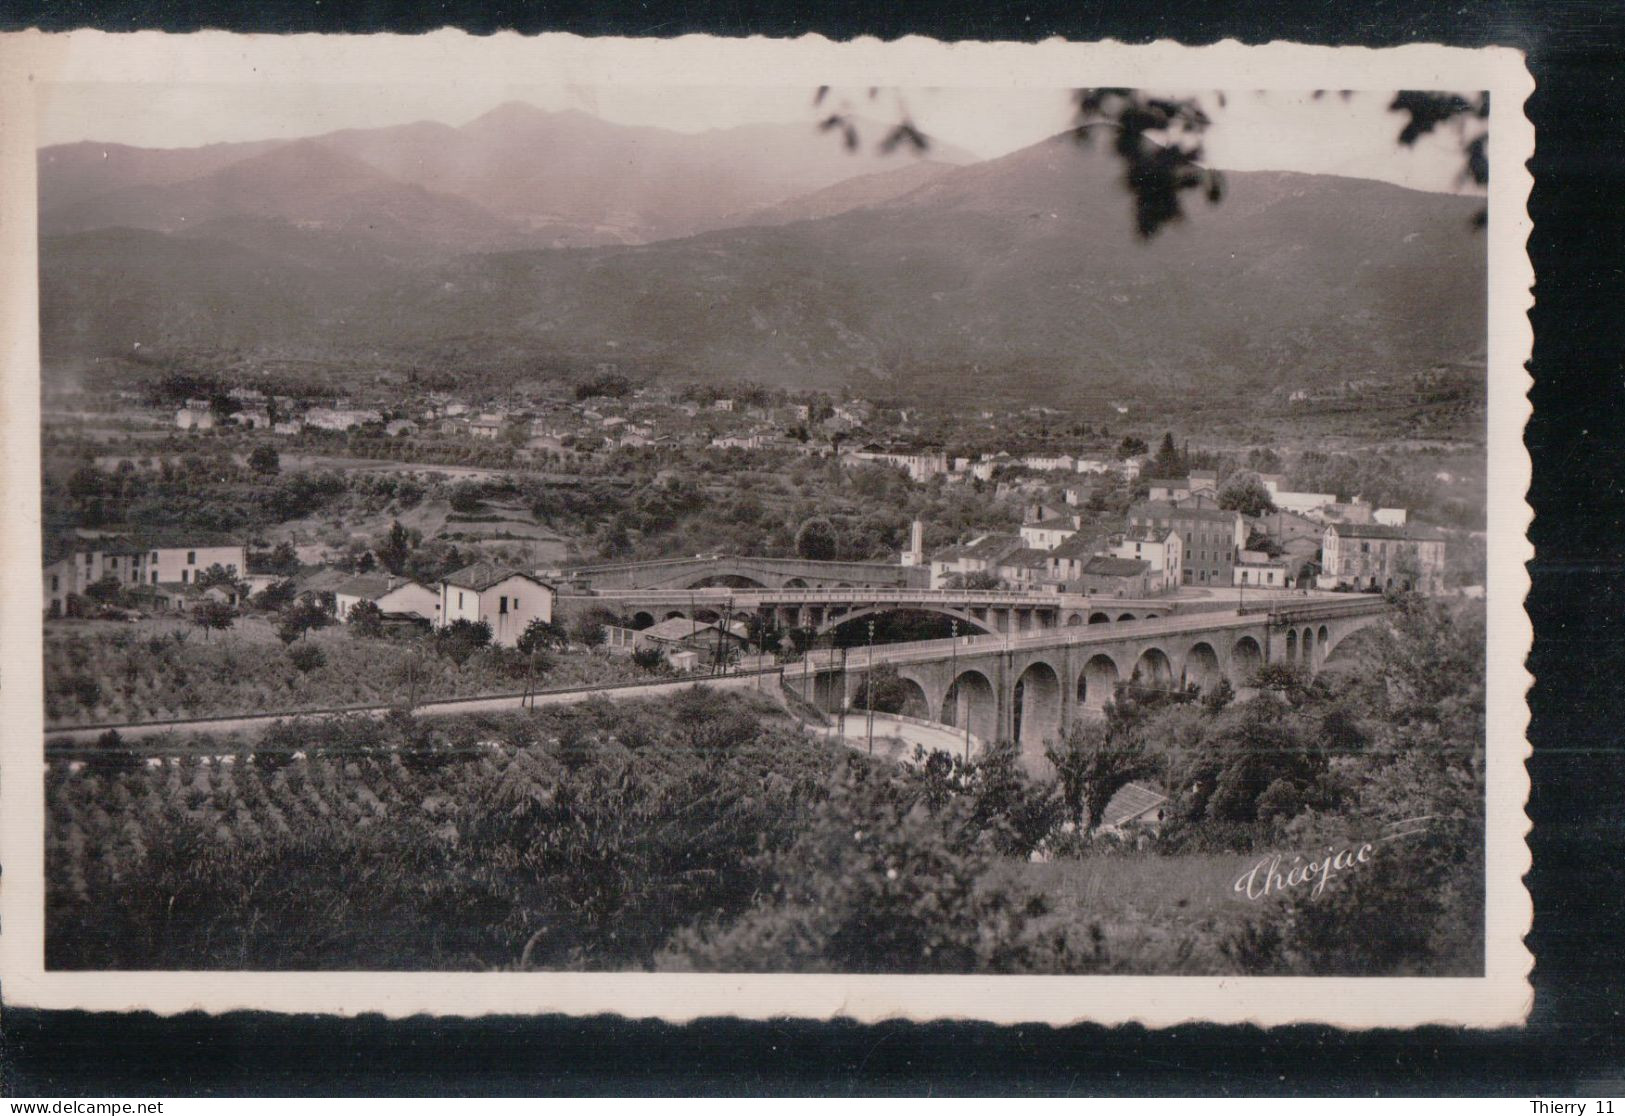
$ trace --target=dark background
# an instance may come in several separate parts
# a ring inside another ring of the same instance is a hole
[[[1534,463],[1533,587],[1527,606],[1534,623],[1531,791],[1536,1004],[1528,1028],[1481,1034],[1445,1029],[1344,1034],[1328,1028],[1076,1028],[711,1022],[685,1027],[611,1019],[343,1020],[241,1014],[225,1017],[93,1016],[6,1009],[0,1024],[0,1091],[13,1095],[366,1094],[842,1094],[1309,1095],[1496,1094],[1589,1098],[1625,1092],[1619,916],[1625,893],[1621,860],[1619,716],[1625,673],[1619,652],[1625,605],[1620,455],[1625,376],[1619,343],[1625,172],[1625,48],[1618,0],[1483,3],[1202,1],[1174,4],[965,2],[912,10],[881,3],[572,3],[508,4],[262,0],[257,4],[0,0],[0,27],[406,33],[453,25],[478,34],[506,30],[666,36],[687,33],[896,37],[910,32],[949,39],[1115,38],[1127,42],[1294,41],[1381,46],[1418,42],[1510,46],[1526,52],[1538,89],[1525,108],[1537,127],[1531,252],[1537,276],[1530,450]]]

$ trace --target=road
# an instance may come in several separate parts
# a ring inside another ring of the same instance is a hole
[[[911,758],[916,745],[957,755],[964,755],[966,745],[965,734],[946,726],[934,726],[911,720],[903,720],[877,713],[874,720],[874,754],[880,757],[904,762]],[[868,751],[867,716],[860,712],[846,714],[838,723],[825,731],[844,740],[848,746],[860,751]],[[972,751],[981,745],[972,741]]]

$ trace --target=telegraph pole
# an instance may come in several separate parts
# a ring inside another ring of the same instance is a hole
[[[958,687],[957,658],[958,630],[958,620],[954,618],[951,622],[951,678],[950,689],[954,695],[956,703],[959,703],[960,697]],[[966,760],[968,760],[968,739]],[[954,714],[958,715],[957,707]]]
[[[873,695],[873,642],[875,623],[872,617],[867,623],[868,651],[868,668],[866,672],[866,729],[868,754],[873,755],[873,740],[874,712],[872,699]]]

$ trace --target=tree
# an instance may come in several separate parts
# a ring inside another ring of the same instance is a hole
[[[607,637],[607,629],[603,616],[595,609],[576,618],[569,627],[571,641],[587,647],[595,647],[601,645]]]
[[[1150,477],[1169,478],[1183,476],[1188,471],[1186,461],[1175,445],[1171,432],[1167,432],[1145,474]]]
[[[404,573],[412,551],[410,535],[407,530],[398,520],[394,520],[380,544],[373,549],[378,560],[390,574],[399,576]]]
[[[279,621],[277,632],[279,638],[286,644],[304,638],[310,630],[319,629],[326,626],[332,622],[332,616],[316,601],[304,600],[295,603],[284,610]]]
[[[1123,460],[1148,453],[1150,448],[1142,439],[1131,436],[1125,436],[1118,445],[1116,452],[1117,457]]]
[[[240,599],[245,595],[247,586],[235,573],[218,562],[197,573],[193,583],[201,590],[219,586]]]
[[[220,601],[210,599],[199,602],[190,609],[190,618],[193,623],[204,630],[206,642],[212,630],[226,630],[232,627],[238,615],[236,609]]]
[[[269,445],[259,445],[248,455],[247,462],[250,469],[263,476],[274,476],[280,472],[280,459],[277,450]]]
[[[325,655],[319,646],[301,643],[297,646],[289,648],[287,653],[290,663],[303,674],[307,674],[324,666],[326,662]]]
[[[268,611],[279,611],[292,602],[297,590],[294,581],[285,578],[271,583],[250,599],[254,607]]]
[[[967,590],[978,591],[994,591],[999,590],[1004,586],[1002,581],[994,572],[982,570],[984,571],[973,571],[963,576],[962,587]]]
[[[490,645],[492,632],[489,622],[458,619],[435,631],[434,645],[437,652],[451,659],[461,667],[476,650]]]
[[[1267,489],[1256,473],[1240,471],[1229,478],[1218,493],[1218,504],[1221,510],[1236,511],[1251,517],[1257,517],[1276,511],[1275,506]]]
[[[291,542],[284,540],[276,545],[272,550],[269,565],[269,572],[284,575],[290,575],[298,571],[300,564],[295,547]]]
[[[810,560],[830,561],[837,557],[840,545],[838,533],[830,520],[821,516],[815,516],[804,521],[798,529],[795,540],[796,556]]]
[[[1092,833],[1097,828],[1112,797],[1127,784],[1153,770],[1153,763],[1138,732],[1115,730],[1109,722],[1075,721],[1059,743],[1046,747],[1046,756],[1056,770],[1065,806],[1074,822]]]
[[[1285,552],[1280,543],[1273,537],[1253,527],[1250,532],[1244,548],[1248,550],[1262,552],[1272,557],[1278,557]]]
[[[531,619],[515,644],[521,654],[532,655],[550,648],[563,648],[568,641],[567,633],[557,622],[537,618]]]
[[[87,766],[96,773],[113,775],[134,772],[143,766],[142,758],[127,746],[117,730],[108,730],[99,736],[86,759]]]
[[[117,602],[121,593],[121,585],[115,575],[108,573],[86,587],[84,594],[101,605],[111,605]]]
[[[362,600],[350,607],[345,618],[350,631],[356,636],[366,638],[378,638],[384,634],[384,620],[382,611],[374,601]]]

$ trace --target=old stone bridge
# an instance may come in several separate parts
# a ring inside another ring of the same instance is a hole
[[[717,555],[638,562],[588,565],[541,571],[566,590],[688,589],[720,586],[742,588],[851,588],[857,587],[928,588],[930,577],[929,567],[879,562],[847,562]]]
[[[785,669],[785,684],[828,712],[846,708],[861,694],[870,665],[893,664],[910,695],[903,714],[962,729],[978,743],[998,739],[1017,740],[1028,763],[1041,758],[1045,742],[1058,737],[1073,718],[1099,713],[1120,682],[1132,681],[1147,688],[1184,691],[1191,683],[1205,690],[1226,678],[1237,690],[1249,685],[1260,665],[1285,662],[1316,672],[1346,638],[1381,619],[1387,607],[1380,597],[1342,595],[1271,604],[1241,611],[1211,611],[1099,625],[1050,628],[1038,631],[856,648],[848,651],[817,651]]]
[[[1125,599],[1045,592],[908,589],[848,587],[821,589],[783,589],[607,590],[584,594],[561,594],[555,607],[566,616],[598,605],[625,615],[633,628],[644,628],[663,620],[677,618],[713,622],[725,617],[739,621],[762,615],[780,629],[810,628],[822,634],[851,621],[878,614],[905,611],[931,613],[959,622],[963,631],[1003,635],[1161,617],[1182,608],[1214,607],[1214,602],[1180,602],[1167,599]]]

